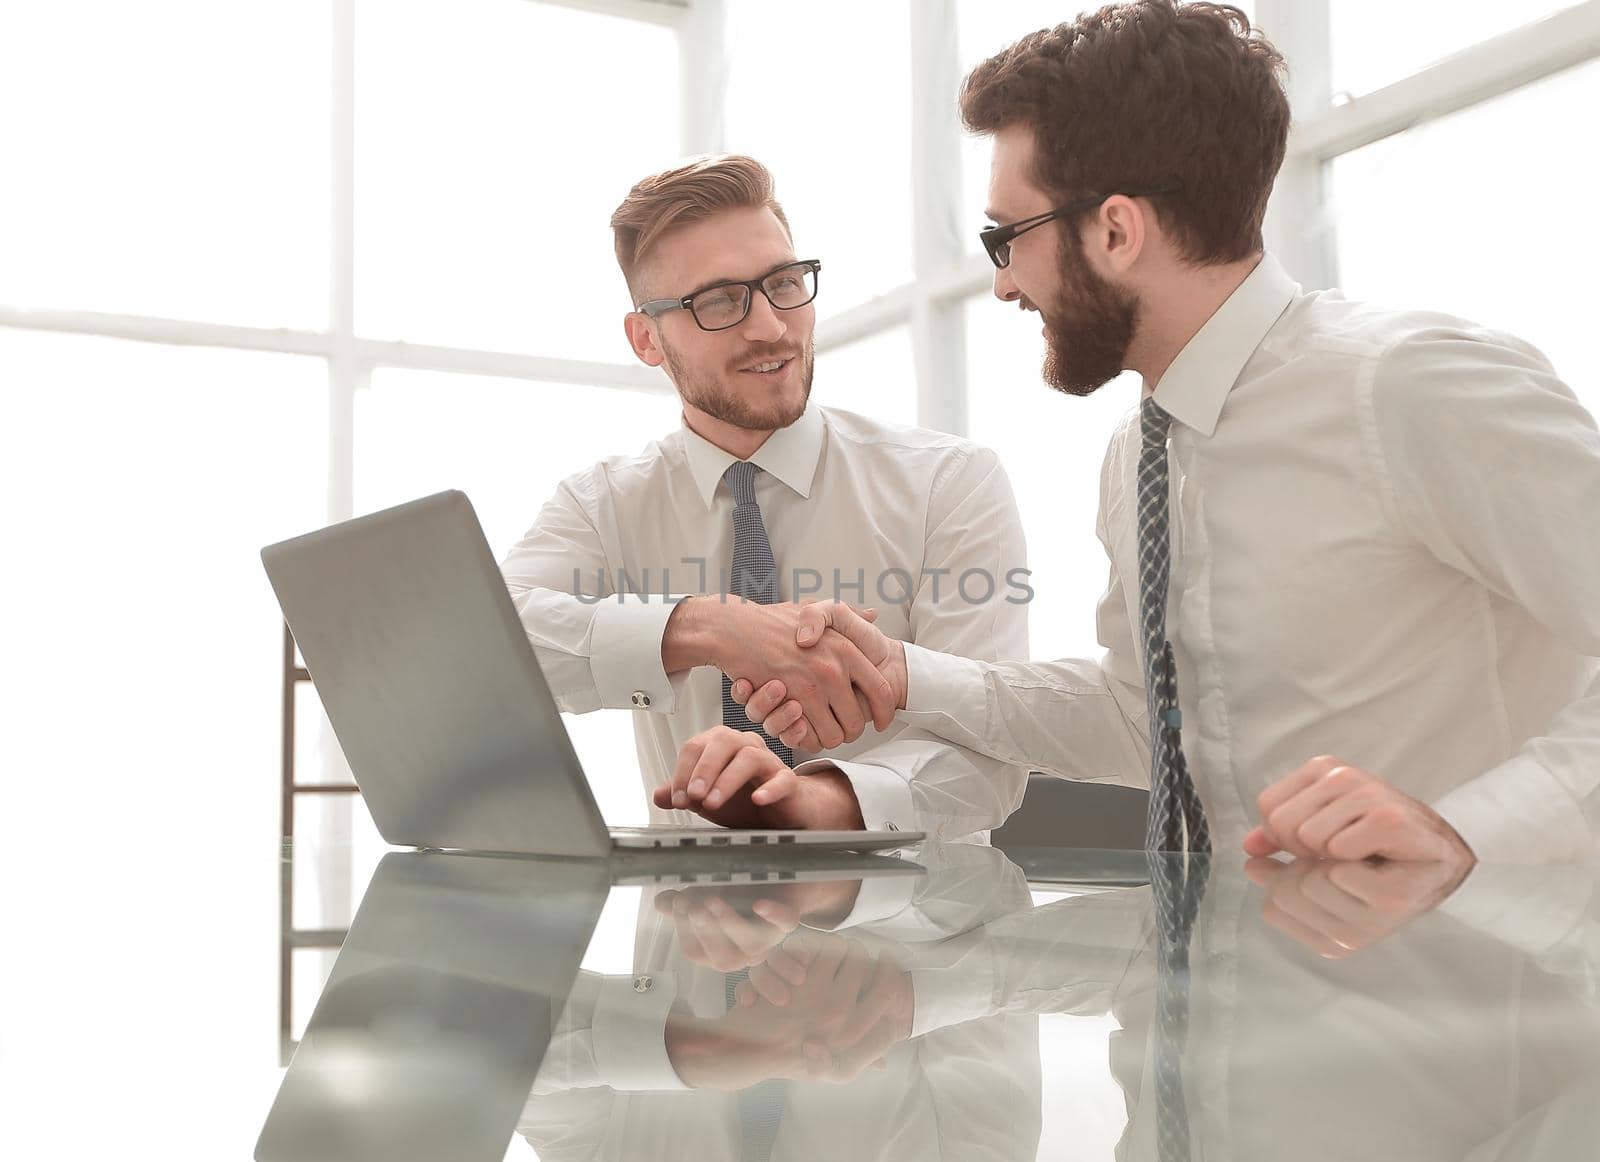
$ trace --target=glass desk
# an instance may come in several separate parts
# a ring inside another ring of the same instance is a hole
[[[797,861],[679,874],[683,868],[631,868],[622,884],[607,864],[395,851],[380,862],[282,1081],[258,1122],[257,1159],[495,1162],[503,1158],[744,1160],[929,1159],[1397,1159],[1586,1159],[1600,1156],[1600,933],[1596,867],[1478,867],[1458,886],[1424,865],[1301,865],[1037,849],[1012,860],[987,846],[927,843],[867,868],[835,872]]]

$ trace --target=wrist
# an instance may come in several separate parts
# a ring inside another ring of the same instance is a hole
[[[816,802],[816,808],[809,812],[808,828],[823,830],[865,830],[865,823],[858,799],[848,777],[836,767],[828,766],[819,768],[800,776],[808,793]]]
[[[909,681],[904,642],[890,637],[888,673],[888,678],[893,689],[897,709],[903,710],[907,708],[909,693],[908,687]]]
[[[859,879],[842,879],[798,885],[802,903],[800,914],[802,921],[810,927],[827,930],[834,928],[852,912],[858,899],[861,883]]]
[[[681,1081],[690,1088],[700,1088],[705,1082],[704,1064],[711,1054],[709,1030],[706,1022],[690,1014],[676,1012],[668,1016],[664,1036],[666,1052],[669,1062]]]
[[[727,607],[724,603],[741,601],[737,597],[714,595],[689,597],[677,603],[664,628],[661,651],[664,670],[669,674],[704,666],[719,666],[722,636],[719,630]]]

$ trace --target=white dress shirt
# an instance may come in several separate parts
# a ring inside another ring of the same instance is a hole
[[[1537,351],[1513,337],[1439,314],[1381,310],[1329,292],[1303,294],[1268,254],[1179,354],[1156,388],[1155,400],[1170,413],[1172,567],[1167,624],[1177,660],[1184,748],[1218,846],[1233,848],[1258,820],[1257,794],[1316,755],[1335,754],[1435,807],[1484,861],[1582,860],[1594,853],[1600,782],[1600,442],[1594,421]],[[1101,659],[992,665],[907,646],[908,710],[901,718],[996,757],[1079,779],[1148,782],[1146,715],[1139,642],[1135,471],[1140,438],[1136,409],[1114,435],[1103,467],[1098,532],[1110,559],[1110,584],[1097,609]]]
[[[781,600],[834,598],[876,606],[887,633],[958,655],[992,660],[1027,656],[1026,558],[1023,534],[1008,480],[994,452],[944,433],[896,427],[813,404],[795,424],[773,433],[753,456],[756,494],[778,569]],[[677,597],[726,592],[732,547],[732,496],[721,477],[734,458],[684,426],[637,455],[612,458],[566,479],[501,566],[509,591],[560,707],[570,713],[631,706],[645,794],[669,780],[683,742],[722,721],[720,674],[710,667],[667,676],[661,657],[662,634]],[[850,778],[867,828],[915,829],[946,837],[965,836],[1000,824],[1021,800],[1027,773],[899,722],[829,752],[826,760]],[[653,822],[687,823],[695,816],[650,805]],[[796,770],[811,771],[823,762],[797,751]]]
[[[518,1127],[542,1159],[739,1158],[740,1126],[735,1094],[685,1088],[665,1051],[665,1027],[671,1010],[713,1019],[726,1011],[725,976],[686,959],[671,920],[653,907],[654,889],[643,891],[632,975],[608,976],[581,973],[565,1002]],[[926,1029],[920,1014],[908,1038],[886,1052],[884,1070],[869,1070],[848,1084],[788,1081],[773,1161],[833,1159],[1021,1159],[1035,1156],[1040,1129],[1040,1062],[1037,1018],[987,1010],[971,1019],[945,1021]],[[925,874],[862,880],[864,894],[880,883],[899,887],[900,910],[861,922],[863,909],[836,931],[904,965],[914,978],[948,968],[949,936],[1028,907],[1028,885],[1020,869],[985,844],[927,844],[910,853]]]
[[[1260,1158],[1356,1159],[1573,1158],[1592,1156],[1594,1095],[1600,1074],[1600,1009],[1596,1007],[1595,866],[1544,868],[1480,865],[1471,872],[1479,902],[1508,920],[1502,931],[1479,930],[1447,904],[1345,959],[1327,959],[1274,928],[1264,915],[1265,893],[1251,884],[1235,862],[1214,865],[1190,945],[1189,1021],[1183,1058],[1184,1086],[1195,1158],[1240,1160]],[[1157,1158],[1157,1100],[1149,1038],[1155,1014],[1156,926],[1148,887],[1068,899],[999,919],[959,938],[978,949],[939,983],[929,972],[926,991],[968,996],[959,1019],[971,1021],[984,1012],[1114,1014],[1121,1028],[1111,1041],[1110,1066],[1127,1098],[1128,1121],[1118,1158]],[[1581,1101],[1591,1104],[1586,1130],[1573,1130],[1567,1095],[1580,1086]],[[1520,1131],[1534,1148],[1501,1152],[1483,1146],[1513,1140]],[[1531,911],[1547,921],[1530,927],[1511,912]],[[1049,1047],[1054,1030],[1047,1024],[1040,1038]]]

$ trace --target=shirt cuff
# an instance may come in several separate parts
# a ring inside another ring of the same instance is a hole
[[[896,875],[866,876],[859,880],[855,902],[850,912],[828,930],[833,931],[874,923],[899,914],[911,906],[917,886],[923,882],[924,876],[908,874]],[[848,878],[850,873],[840,872],[840,878]]]
[[[869,830],[914,830],[914,814],[909,783],[903,776],[887,768],[865,763],[823,758],[808,760],[794,767],[797,774],[803,775],[827,767],[836,768],[847,777],[856,796],[865,828]]]
[[[975,700],[981,706],[984,701],[984,678],[981,664],[976,660],[931,650],[906,642],[903,646],[907,673],[906,713],[938,713],[955,718],[959,708]]]
[[[981,975],[952,970],[914,970],[910,973],[913,995],[913,1016],[910,1037],[915,1038],[937,1029],[949,1027],[993,1014],[993,981]]]
[[[1431,806],[1454,828],[1481,863],[1546,863],[1586,861],[1595,856],[1594,842],[1583,813],[1570,792],[1553,773],[1533,759],[1520,754],[1448,793]]]
[[[595,1064],[600,1082],[617,1091],[655,1091],[688,1089],[676,1073],[667,1054],[665,1042],[666,1022],[677,991],[676,974],[664,972],[604,977],[600,984],[592,1026],[592,1039]]]
[[[625,594],[607,597],[597,605],[592,626],[590,664],[602,707],[672,713],[688,672],[669,679],[662,662],[662,644],[666,624],[677,605],[672,599]]]

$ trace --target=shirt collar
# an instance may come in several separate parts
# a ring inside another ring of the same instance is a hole
[[[1176,420],[1210,438],[1214,431],[1226,398],[1248,360],[1300,290],[1271,253],[1265,253],[1255,268],[1186,344],[1163,375],[1155,391],[1157,403]]]
[[[802,416],[789,426],[773,432],[749,460],[776,478],[803,498],[809,497],[824,442],[824,423],[820,407],[808,405]],[[715,493],[725,471],[737,458],[701,437],[685,424],[682,429],[688,464],[699,492],[708,509],[712,506]]]

